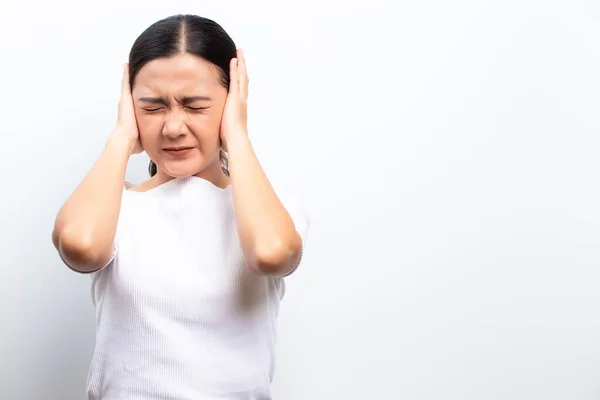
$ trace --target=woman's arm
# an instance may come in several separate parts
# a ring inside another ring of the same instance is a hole
[[[107,142],[104,150],[88,174],[61,208],[56,218],[52,236],[53,243],[65,263],[74,270],[84,273],[92,272],[101,268],[109,262],[114,250],[114,241],[121,203],[127,163],[131,154],[141,152],[137,128],[129,84],[129,76],[128,65],[125,65],[121,87],[121,95],[117,127]]]
[[[238,50],[237,58],[232,59],[230,66],[230,85],[221,126],[221,138],[228,152],[234,211],[237,223],[237,228],[246,264],[259,274],[274,277],[283,277],[293,272],[300,260],[302,253],[302,240],[291,217],[274,191],[254,152],[247,134],[247,104],[248,78],[245,61],[242,51]]]
[[[66,264],[74,270],[84,273],[92,272],[107,264],[114,252],[114,241],[119,214],[127,164],[132,146],[130,142],[125,137],[113,134],[107,143],[104,150],[88,174],[78,187],[61,208],[56,218],[52,236],[54,244]]]
[[[302,241],[291,217],[276,194],[258,161],[247,135],[242,135],[228,142],[229,161],[234,211],[237,223],[237,227],[246,264],[259,274],[274,277],[282,277],[290,274],[299,263],[302,251]]]

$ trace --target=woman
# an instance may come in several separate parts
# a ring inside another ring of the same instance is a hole
[[[135,42],[124,70],[117,125],[92,169],[62,207],[54,223],[53,242],[65,264],[77,272],[92,274],[92,296],[97,312],[96,345],[87,381],[88,399],[271,399],[269,386],[273,378],[276,318],[285,287],[283,279],[299,266],[309,221],[291,198],[280,198],[271,186],[254,153],[247,134],[246,105],[248,82],[244,56],[221,26],[208,19],[184,14],[163,19],[146,29]],[[136,186],[124,184],[126,167],[130,155],[145,151],[151,159],[150,179]]]

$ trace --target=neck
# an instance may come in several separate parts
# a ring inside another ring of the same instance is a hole
[[[223,189],[227,187],[230,183],[230,179],[223,171],[220,164],[220,160],[216,160],[218,161],[205,169],[195,174],[194,176],[207,180],[214,184],[214,185]]]
[[[230,178],[221,170],[220,162],[217,158],[217,162],[213,162],[208,167],[197,173],[193,175],[211,182],[216,186],[222,188],[226,188],[230,183]],[[171,180],[175,178],[168,175],[161,170],[159,168],[157,173],[154,177],[156,187],[157,186]]]

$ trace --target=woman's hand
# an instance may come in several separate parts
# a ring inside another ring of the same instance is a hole
[[[133,100],[129,80],[129,64],[124,64],[123,71],[123,76],[121,86],[121,95],[118,108],[118,118],[116,127],[112,137],[125,138],[130,145],[131,145],[130,154],[140,154],[143,150],[139,137],[139,133],[136,120]]]
[[[108,265],[115,252],[114,241],[120,210],[128,161],[132,153],[142,152],[129,84],[128,65],[124,65],[124,71],[117,126],[110,136],[102,153],[84,179],[63,205],[56,218],[52,239],[65,264],[77,271],[87,273],[96,271]]]
[[[243,52],[238,49],[237,56],[230,62],[230,87],[223,114],[220,133],[224,148],[228,153],[228,161],[232,190],[233,206],[238,234],[246,265],[257,274],[274,277],[282,277],[290,274],[299,263],[302,253],[303,242],[291,217],[273,189],[255,154],[247,134],[247,108],[248,78]]]
[[[228,142],[234,140],[238,137],[247,137],[247,115],[248,77],[245,60],[242,49],[237,49],[237,58],[233,58],[230,62],[230,81],[229,90],[225,105],[221,123],[220,136],[225,150],[228,151]]]

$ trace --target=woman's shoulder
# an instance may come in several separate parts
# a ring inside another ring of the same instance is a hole
[[[155,179],[151,178],[136,184],[135,184],[129,181],[125,181],[124,183],[124,187],[127,191],[134,192],[144,192],[154,188],[156,186]]]

